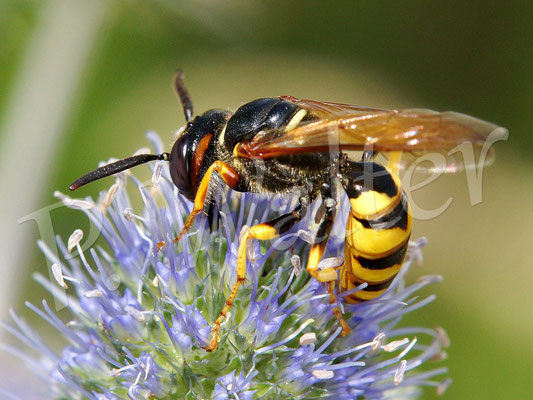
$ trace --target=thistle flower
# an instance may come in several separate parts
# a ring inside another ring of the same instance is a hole
[[[354,305],[340,304],[352,332],[344,338],[333,313],[325,287],[301,271],[301,259],[310,237],[311,213],[293,229],[270,243],[254,243],[249,249],[248,282],[240,291],[234,306],[223,325],[218,350],[209,354],[203,349],[209,342],[210,326],[217,317],[236,278],[235,264],[241,229],[291,208],[290,201],[247,194],[233,194],[217,204],[215,212],[221,217],[218,224],[212,231],[203,218],[179,244],[158,250],[157,242],[170,243],[191,209],[191,204],[178,195],[165,166],[154,164],[152,183],[144,185],[130,171],[118,175],[114,185],[96,201],[90,199],[78,200],[56,193],[66,206],[82,210],[100,230],[107,243],[107,248],[96,246],[85,252],[81,247],[82,231],[76,231],[66,244],[58,237],[59,258],[41,242],[40,247],[52,263],[57,282],[51,282],[38,273],[35,278],[60,300],[61,288],[70,287],[66,301],[71,320],[66,323],[59,319],[44,300],[41,308],[28,304],[33,311],[57,329],[66,340],[62,352],[57,355],[33,329],[12,311],[13,324],[3,323],[24,345],[38,351],[41,356],[35,359],[14,348],[9,349],[20,355],[48,386],[48,398],[107,399],[295,399],[413,398],[419,396],[421,386],[436,386],[441,393],[450,382],[432,380],[446,373],[446,368],[419,368],[423,363],[443,358],[446,338],[441,329],[397,326],[403,316],[431,302],[435,297],[418,298],[414,292],[441,279],[435,276],[426,277],[406,287],[403,278],[413,260],[421,257],[422,240],[412,243],[402,271],[386,293],[376,300]],[[326,264],[342,253],[346,209],[340,212],[328,244]],[[141,196],[142,206],[133,206],[126,185],[130,181]],[[158,153],[163,146],[155,133],[147,135]]]

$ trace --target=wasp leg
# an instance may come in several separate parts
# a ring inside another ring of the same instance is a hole
[[[239,180],[239,175],[231,166],[221,161],[215,161],[208,169],[205,174],[200,183],[195,197],[193,209],[180,232],[173,240],[174,243],[178,242],[188,230],[191,226],[197,214],[199,214],[204,208],[209,185],[214,171],[218,172],[223,180],[230,188],[235,189]],[[157,245],[158,250],[165,246],[166,242],[159,242]]]
[[[327,284],[327,288],[329,295],[330,304],[335,304],[337,300],[335,294],[335,283],[338,279],[338,274],[336,270],[341,267],[329,267],[322,269],[317,268],[325,250],[326,246],[334,220],[335,212],[335,205],[329,206],[326,205],[326,210],[320,222],[316,235],[315,242],[312,246],[309,252],[308,262],[306,268],[309,274],[320,282]],[[343,318],[339,308],[335,307],[333,311],[342,328],[343,336],[348,334],[351,330],[347,323]],[[324,203],[331,202],[332,198],[324,199]]]
[[[293,225],[304,217],[307,210],[307,199],[300,199],[300,203],[292,213],[285,214],[270,221],[249,227],[242,233],[241,240],[239,244],[237,260],[237,280],[225,305],[214,324],[212,330],[210,344],[204,349],[210,352],[216,350],[218,343],[218,336],[220,327],[228,312],[233,305],[238,289],[246,281],[246,268],[248,241],[253,239],[264,240],[270,240],[289,230]]]

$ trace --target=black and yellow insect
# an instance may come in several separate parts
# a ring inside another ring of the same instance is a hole
[[[170,175],[179,192],[194,203],[193,210],[173,242],[178,242],[190,227],[196,215],[205,210],[213,200],[213,181],[222,179],[231,189],[242,192],[297,193],[300,202],[292,212],[248,228],[242,235],[238,251],[237,280],[212,329],[212,338],[206,350],[211,351],[217,348],[220,327],[246,277],[247,243],[251,239],[269,240],[285,232],[304,217],[311,202],[320,197],[321,204],[315,241],[309,252],[307,270],[311,276],[327,285],[331,303],[335,303],[335,282],[343,292],[366,282],[366,287],[347,296],[345,301],[356,302],[374,299],[384,292],[397,274],[406,256],[412,221],[406,196],[397,172],[411,163],[418,154],[433,151],[445,156],[454,171],[465,166],[465,162],[449,155],[447,151],[468,140],[477,153],[497,126],[465,115],[451,112],[439,113],[427,110],[386,110],[299,99],[287,96],[258,99],[245,104],[232,113],[225,110],[214,109],[194,118],[192,102],[182,80],[182,73],[177,73],[174,83],[183,107],[187,123],[179,135],[170,153],[137,155],[96,169],[72,183],[71,190],[101,178],[152,160],[170,161]],[[340,267],[318,268],[338,209],[336,188],[340,182],[350,200],[351,210],[347,225],[344,262]],[[336,307],[335,312],[345,335],[351,330]],[[373,161],[377,153],[389,156],[386,165]],[[352,151],[363,151],[356,161],[351,155]]]

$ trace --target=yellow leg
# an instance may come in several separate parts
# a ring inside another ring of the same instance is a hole
[[[202,179],[198,187],[195,197],[193,209],[180,232],[174,239],[173,242],[175,243],[179,241],[192,225],[194,219],[204,208],[207,194],[212,175],[214,171],[218,172],[221,177],[228,186],[234,189],[237,185],[239,178],[238,173],[229,165],[221,161],[215,161],[208,169]],[[157,244],[157,250],[159,250],[167,244],[164,241]]]
[[[246,280],[246,266],[248,242],[253,239],[264,240],[270,240],[285,232],[295,223],[302,219],[306,211],[306,206],[301,204],[291,213],[279,217],[271,221],[260,224],[247,228],[243,234],[239,245],[237,257],[237,280],[225,305],[214,324],[212,330],[210,344],[204,349],[208,351],[215,351],[218,345],[218,339],[220,327],[228,312],[232,308],[239,288]]]
[[[323,217],[317,232],[318,242],[313,245],[310,250],[306,269],[310,275],[322,283],[326,283],[329,296],[330,304],[336,304],[335,287],[335,282],[338,278],[337,268],[330,267],[319,269],[318,266],[324,252],[332,225],[334,220],[333,215],[333,209],[328,209]],[[348,334],[351,330],[345,320],[343,319],[342,314],[339,308],[335,307],[333,311],[342,328],[342,332],[343,336]]]
[[[348,335],[351,331],[351,329],[344,319],[342,315],[342,313],[338,307],[333,308],[333,312],[335,316],[340,324],[342,328],[342,336],[344,336]],[[330,295],[330,304],[335,304],[336,302],[335,289],[335,282],[328,282],[328,286],[327,288]]]
[[[321,269],[318,268],[318,265],[324,252],[327,240],[318,244],[314,244],[311,248],[309,254],[307,266],[306,268],[309,274],[320,282],[325,283],[338,280],[338,276],[337,271],[332,267]]]
[[[317,268],[325,248],[326,241],[320,243],[313,245],[310,251],[307,267],[308,273],[320,282],[326,283],[329,296],[330,304],[334,304],[337,302],[335,294],[335,282],[338,278],[337,268],[330,267],[322,269]],[[342,335],[344,336],[350,333],[351,329],[345,321],[339,308],[335,307],[333,311],[342,328]]]

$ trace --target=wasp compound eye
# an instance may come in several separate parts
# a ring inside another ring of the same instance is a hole
[[[176,140],[171,152],[169,160],[170,164],[169,166],[171,178],[181,194],[182,194],[192,201],[194,197],[195,192],[191,178],[190,163],[190,156],[192,152],[191,144],[191,139],[190,135],[184,134]]]

